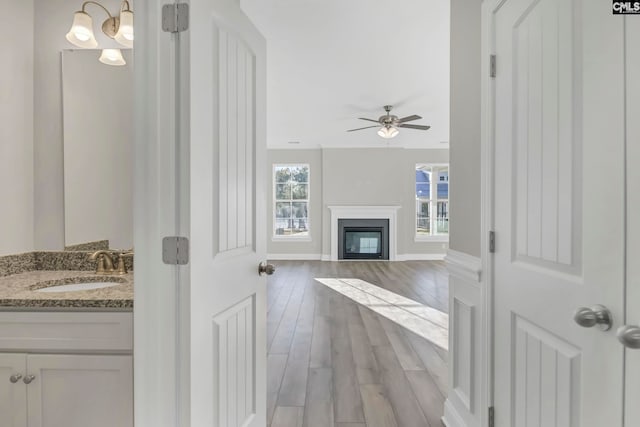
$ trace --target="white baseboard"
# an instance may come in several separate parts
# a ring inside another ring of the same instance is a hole
[[[454,406],[449,400],[446,400],[444,408],[444,414],[441,420],[445,425],[447,427],[468,427],[462,418],[457,412]]]
[[[419,253],[415,254],[398,254],[396,257],[396,261],[420,261],[422,260],[427,261],[444,260],[446,254],[430,254]]]
[[[429,261],[440,260],[444,260],[446,254],[400,254],[396,256],[395,261],[411,261],[424,260]],[[313,258],[316,259],[320,259],[323,261],[331,261],[331,256],[327,254],[323,254],[320,258]],[[296,259],[294,258],[287,258],[290,259]]]
[[[321,260],[322,256],[321,254],[302,254],[298,253],[292,254],[272,253],[274,254],[267,254],[267,259],[270,260]]]

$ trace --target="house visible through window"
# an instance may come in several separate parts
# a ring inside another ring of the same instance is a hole
[[[433,165],[417,164],[415,173],[416,211],[416,237],[427,236],[442,235],[446,236],[449,232],[449,206],[448,202],[449,196],[449,182],[448,165]]]
[[[309,164],[300,164],[298,165],[274,165],[274,236],[295,237],[309,236]]]

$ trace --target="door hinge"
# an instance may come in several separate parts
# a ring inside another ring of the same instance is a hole
[[[185,237],[171,236],[169,237],[164,237],[162,243],[162,259],[165,264],[174,265],[184,265],[189,263],[189,240]]]
[[[494,417],[494,408],[493,406],[488,408],[488,427],[494,427],[494,422],[495,424]]]
[[[495,78],[496,76],[496,56],[497,55],[494,54],[490,55],[490,76],[491,78]]]
[[[189,19],[189,8],[187,3],[174,3],[163,5],[162,12],[162,30],[166,32],[174,33],[186,31],[188,29]]]
[[[495,253],[495,232],[493,231],[489,231],[489,252],[491,253]]]

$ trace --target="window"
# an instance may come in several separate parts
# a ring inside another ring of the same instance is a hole
[[[449,230],[449,184],[448,165],[433,165],[417,164],[415,172],[416,214],[416,237],[422,237],[439,235],[442,236],[448,236]]]
[[[279,237],[302,237],[309,236],[309,165],[305,164],[298,165],[274,165],[274,236]]]

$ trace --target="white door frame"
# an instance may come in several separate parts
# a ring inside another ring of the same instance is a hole
[[[184,138],[185,110],[178,116],[176,104],[185,105],[184,100],[176,99],[176,71],[182,68],[177,61],[178,47],[188,43],[188,31],[178,36],[162,32],[160,27],[163,2],[158,0],[137,0],[136,5],[136,48],[134,73],[135,81],[134,245],[136,252],[134,311],[134,406],[136,426],[189,426],[188,405],[188,362],[178,353],[188,340],[188,291],[179,286],[180,282],[188,282],[188,269],[161,264],[161,237],[187,233],[185,193],[180,191],[178,177],[185,173],[184,162],[175,159],[186,159],[187,147],[179,145],[179,134]],[[491,14],[503,0],[483,0],[482,8],[481,137],[481,229],[481,295],[482,333],[478,340],[483,367],[481,379],[480,413],[483,427],[488,425],[488,407],[492,405],[492,285],[491,258],[488,249],[488,233],[493,225],[493,175],[491,171],[493,150],[493,84],[489,76],[489,55],[493,50]]]
[[[493,257],[490,251],[489,243],[489,236],[494,227],[494,150],[495,145],[494,136],[495,83],[490,74],[490,58],[495,52],[495,23],[493,17],[495,12],[505,0],[483,0],[481,8],[481,156],[481,276],[480,284],[481,288],[480,308],[482,315],[481,335],[482,347],[481,354],[484,368],[480,378],[482,394],[480,398],[481,404],[481,427],[489,427],[489,408],[493,406],[494,389],[493,384],[494,373],[493,340],[493,302],[494,288]]]
[[[135,288],[134,295],[134,417],[136,426],[188,426],[188,374],[188,361],[179,353],[188,341],[188,289],[179,283],[188,283],[188,268],[162,264],[162,238],[166,236],[181,236],[187,232],[185,212],[188,208],[187,194],[183,190],[189,181],[179,177],[184,176],[188,145],[180,142],[189,140],[184,135],[184,100],[179,99],[177,86],[181,47],[188,41],[188,33],[172,34],[161,30],[162,0],[139,0],[136,4],[136,33],[134,63],[135,92],[134,97],[135,136],[134,141],[134,207]]]

